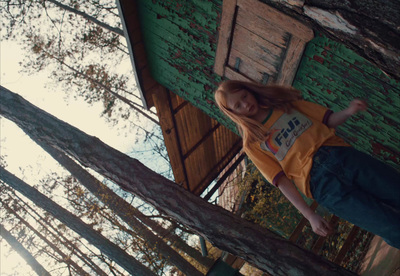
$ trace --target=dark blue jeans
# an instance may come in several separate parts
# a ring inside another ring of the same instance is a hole
[[[364,153],[358,151],[350,147],[321,147],[314,157],[314,163],[310,174],[311,176],[310,184],[311,192],[315,200],[321,205],[337,216],[346,220],[366,230],[382,237],[386,242],[392,246],[400,249],[400,174],[392,168]]]

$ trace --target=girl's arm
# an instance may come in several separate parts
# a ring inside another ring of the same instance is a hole
[[[332,113],[329,117],[328,121],[327,122],[328,127],[332,128],[336,128],[338,126],[342,124],[350,117],[356,113],[360,111],[363,111],[367,109],[367,104],[363,101],[358,99],[354,99],[349,105],[349,107],[339,112]]]
[[[293,183],[285,176],[280,177],[277,182],[277,186],[286,197],[303,215],[310,223],[314,232],[319,235],[326,236],[333,233],[333,229],[331,225],[327,221],[317,214],[309,207],[300,194]]]

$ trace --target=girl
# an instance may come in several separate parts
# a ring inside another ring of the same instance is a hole
[[[327,221],[310,209],[299,193],[297,188],[306,196],[314,199],[332,213],[348,221],[384,238],[387,243],[400,249],[400,175],[393,169],[367,155],[355,150],[335,134],[335,128],[354,114],[367,109],[365,102],[356,99],[351,102],[348,108],[335,113],[319,105],[301,99],[300,92],[292,88],[277,86],[268,86],[238,81],[224,81],[215,92],[215,99],[218,106],[227,116],[237,124],[243,139],[243,147],[246,153],[267,180],[278,188],[288,199],[309,221],[314,232],[322,236],[330,235],[334,230]]]

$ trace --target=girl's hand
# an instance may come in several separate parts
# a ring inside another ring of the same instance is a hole
[[[349,105],[349,107],[347,109],[348,114],[351,115],[358,113],[356,112],[365,111],[367,108],[367,103],[365,101],[358,99],[354,99]]]
[[[314,232],[319,235],[324,237],[333,233],[335,231],[334,230],[330,223],[329,223],[319,215],[315,213],[309,218],[309,221],[311,225]]]
[[[356,113],[361,111],[365,111],[367,109],[367,105],[365,101],[358,99],[354,99],[349,105],[349,107],[341,111],[333,113],[329,118],[327,124],[327,126],[331,128],[335,128],[342,124],[349,118]]]

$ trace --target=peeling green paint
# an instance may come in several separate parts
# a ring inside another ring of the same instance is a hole
[[[357,148],[382,160],[400,170],[400,126],[399,122],[400,100],[400,83],[390,78],[378,68],[342,45],[317,33],[315,38],[308,43],[293,85],[303,92],[304,98],[329,107],[335,111],[345,108],[353,98],[365,98],[370,106],[368,112],[360,114],[338,129],[338,133]],[[221,14],[222,0],[166,0],[139,0],[139,12],[146,50],[152,74],[155,79],[173,92],[197,106],[212,117],[216,118],[230,129],[236,131],[234,124],[221,114],[213,102],[213,91],[222,79],[213,72],[217,40],[217,30]]]
[[[145,41],[147,55],[153,77],[160,83],[183,98],[193,103],[212,117],[217,118],[230,128],[235,129],[233,123],[225,118],[213,104],[213,92],[216,86],[222,79],[213,72],[217,38],[217,30],[221,9],[222,1],[199,1],[195,0],[191,1],[178,0],[168,1],[156,1],[140,0],[138,4],[143,36]]]
[[[216,7],[212,3],[204,1],[200,1],[196,4],[191,1],[173,1],[173,4],[169,1],[159,1],[155,3],[148,1],[140,1],[141,15],[145,24],[143,26],[146,31],[155,32],[158,30],[162,32],[167,30],[173,33],[176,39],[173,38],[167,42],[178,45],[191,45],[210,55],[214,54],[215,50],[215,41],[209,41],[211,37],[215,37],[215,32],[217,28],[217,20],[215,20],[218,14],[216,10],[212,12],[212,7]]]
[[[400,110],[400,84],[389,78],[376,67],[339,43],[317,34],[315,38],[308,44],[295,79],[294,86],[303,92],[304,98],[324,105],[336,111],[345,108],[353,98],[363,98],[369,103],[369,111],[356,116],[338,129],[338,134],[343,137],[355,147],[380,159],[399,170],[400,152],[400,127],[398,114]]]

